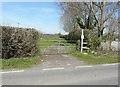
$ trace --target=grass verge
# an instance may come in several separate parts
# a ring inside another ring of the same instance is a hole
[[[2,64],[1,69],[11,69],[18,68],[16,69],[28,68],[35,64],[39,63],[39,62],[42,58],[42,56],[34,56],[36,57],[28,58],[14,58],[6,59],[2,59],[0,60],[0,64],[1,66]]]
[[[120,62],[120,60],[117,59],[120,57],[97,57],[92,54],[83,54],[79,52],[81,51],[76,51],[72,52],[69,54],[75,57],[79,60],[81,60],[87,63],[88,64],[103,64],[112,63],[116,63]]]

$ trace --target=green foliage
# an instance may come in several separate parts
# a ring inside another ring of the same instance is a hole
[[[19,29],[14,27],[10,27],[2,26],[2,57],[3,59],[7,59],[12,57],[17,58],[26,57],[30,57],[35,56],[38,51],[39,51],[37,47],[37,44],[36,43],[38,39],[40,34],[39,33],[39,32],[34,29],[26,28],[19,28]]]
[[[65,38],[68,42],[75,43],[76,43],[76,41],[80,39],[81,33],[81,31],[79,30],[75,30],[69,33],[69,34],[65,36]]]
[[[88,44],[87,45],[90,49],[91,50],[97,50],[99,47],[100,42],[104,41],[99,37],[98,36],[97,31],[93,30],[85,29],[84,31],[85,35],[85,39]]]

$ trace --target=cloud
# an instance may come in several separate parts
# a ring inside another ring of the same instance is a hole
[[[38,7],[39,8],[35,7],[24,8],[20,7],[22,8],[17,7],[19,8],[14,8],[14,11],[24,12],[24,13],[32,11],[35,12],[33,11],[37,12],[48,13],[53,13],[58,12],[58,10],[53,8],[44,8],[40,7],[42,8]],[[7,8],[10,10],[12,9]]]
[[[50,13],[55,12],[59,11],[58,10],[54,8],[40,7],[19,7],[13,8],[15,7],[7,6],[9,7],[5,7],[1,10],[11,10],[12,8],[12,11],[17,11],[24,12],[33,11],[46,12],[52,12]]]
[[[33,10],[45,12],[56,12],[58,10],[51,8],[36,8],[32,7],[34,8],[28,8],[28,10]]]

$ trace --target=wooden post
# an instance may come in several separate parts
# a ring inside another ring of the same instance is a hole
[[[83,44],[84,34],[82,33],[84,33],[82,28],[81,40],[81,54],[83,51]]]

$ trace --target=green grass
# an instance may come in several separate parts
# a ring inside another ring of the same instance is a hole
[[[116,63],[120,62],[120,60],[118,60],[118,57],[97,57],[92,54],[83,54],[79,52],[81,51],[76,51],[72,52],[69,54],[75,57],[79,60],[81,60],[87,63],[88,64],[101,64],[112,63]]]
[[[0,61],[0,65],[3,65],[0,67],[3,69],[12,69],[10,68],[14,69],[15,68],[19,69],[24,68],[28,68],[35,64],[39,63],[39,62],[42,58],[42,56],[35,56],[37,57],[25,58],[15,58],[5,59],[1,59]],[[1,64],[1,63],[2,63],[3,64]]]
[[[118,57],[114,56],[113,54],[116,54],[112,52],[112,53],[109,52],[109,56],[104,56],[102,57],[102,56],[99,57],[92,54],[82,54],[80,51],[78,51],[76,49],[74,49],[70,51],[69,52],[70,55],[74,56],[74,57],[76,57],[78,60],[84,61],[85,63],[87,63],[87,64],[106,64],[106,63],[117,63],[120,62],[120,59],[118,60]],[[65,50],[68,50],[69,48],[71,48],[71,47],[76,47],[75,44],[67,43],[68,46],[65,46]],[[112,53],[113,53],[113,54]],[[112,55],[111,54],[112,54]],[[112,56],[113,55],[113,56]]]
[[[60,38],[41,38],[43,39],[39,39],[41,40],[37,43],[41,44],[39,45],[41,49],[42,50],[48,47],[49,46],[53,45],[60,40],[64,40]]]

